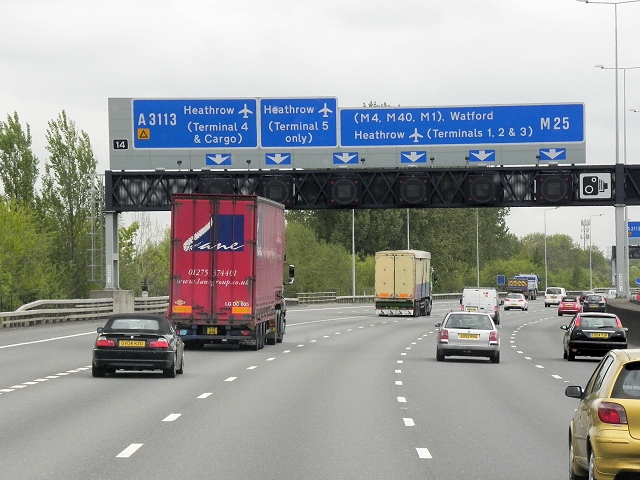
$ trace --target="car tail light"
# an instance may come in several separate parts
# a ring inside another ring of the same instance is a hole
[[[581,318],[579,317],[577,317],[575,321],[575,327],[579,327],[580,326]]]
[[[494,306],[494,313],[497,314],[499,309],[499,308],[498,306]]]
[[[169,349],[169,344],[167,340],[164,338],[159,338],[157,341],[153,341],[149,343],[149,348]]]
[[[465,306],[463,305],[461,305],[461,310],[464,311],[465,310]]]
[[[499,336],[497,331],[491,331],[489,337],[489,344],[497,344],[499,340]]]
[[[107,338],[103,336],[99,336],[96,342],[96,346],[99,347],[115,347],[115,341]]]
[[[448,343],[449,337],[448,330],[444,329],[440,329],[439,336],[439,342],[444,343]]]
[[[600,420],[604,423],[613,424],[628,424],[627,418],[626,411],[622,405],[616,403],[608,402],[601,402],[598,407],[598,416]]]
[[[616,319],[616,321],[618,328],[622,329],[623,328],[620,320],[617,316]]]

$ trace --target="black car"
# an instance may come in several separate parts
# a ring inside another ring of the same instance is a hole
[[[596,293],[592,291],[583,291],[579,297],[579,302],[582,304],[587,296],[589,295],[593,295]]]
[[[106,373],[113,374],[118,370],[162,370],[164,376],[172,378],[183,373],[184,363],[184,345],[182,339],[178,336],[170,322],[164,317],[159,315],[143,314],[116,314],[108,319],[104,326],[97,329],[98,336],[93,348],[92,376],[97,377],[103,377]]]
[[[627,349],[627,328],[623,327],[621,321],[615,314],[605,313],[589,313],[583,312],[575,315],[569,325],[561,325],[561,329],[565,330],[563,342],[563,358],[572,361],[578,356],[602,356],[612,349]]]
[[[595,294],[590,294],[585,296],[583,302],[582,301],[583,312],[605,312],[607,303],[605,298],[603,295]]]

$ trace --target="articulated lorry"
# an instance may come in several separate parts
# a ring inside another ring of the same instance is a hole
[[[285,233],[284,206],[270,200],[250,195],[219,195],[177,194],[172,197],[171,224],[170,286],[168,316],[188,348],[199,347],[207,343],[225,343],[258,350],[269,344],[281,343],[286,330],[286,307],[283,292],[283,274],[285,254]],[[290,284],[293,280],[293,266],[289,266]]]
[[[382,316],[387,315],[407,315],[418,316],[431,314],[432,306],[432,274],[429,252],[414,250],[398,250],[394,251],[380,251],[375,254],[375,308],[377,313]]]

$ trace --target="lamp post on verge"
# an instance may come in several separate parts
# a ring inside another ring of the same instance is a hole
[[[548,286],[548,277],[547,256],[547,240],[546,217],[546,212],[550,210],[554,210],[560,207],[555,207],[551,208],[548,208],[544,210],[544,255],[545,277],[545,292]]]
[[[589,261],[590,283],[590,290],[594,289],[593,288],[592,271],[592,245],[591,224],[591,220],[594,216],[595,217],[603,216],[605,214],[599,214],[595,215],[590,215],[588,220],[589,224]]]
[[[628,256],[627,223],[626,215],[627,211],[624,201],[623,189],[616,190],[615,207],[616,243],[616,297],[629,297],[629,291],[628,268],[629,263]],[[614,6],[615,62],[615,142],[615,153],[616,173],[623,175],[624,170],[617,165],[621,165],[620,158],[619,121],[619,111],[618,44],[618,35],[617,8],[618,4],[633,3],[640,2],[640,0],[622,0],[606,2],[604,1],[582,0],[576,0],[583,3],[590,3]]]
[[[627,120],[626,97],[626,70],[640,69],[640,66],[634,66],[632,67],[618,67],[618,70],[623,70],[623,159],[623,163],[626,164],[627,158]],[[614,67],[607,67],[599,64],[594,67],[606,70],[614,70]],[[632,109],[629,111],[637,111]]]

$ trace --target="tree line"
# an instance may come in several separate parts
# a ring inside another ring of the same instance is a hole
[[[103,207],[104,188],[88,134],[81,130],[63,111],[48,123],[46,135],[48,157],[42,164],[32,151],[32,137],[28,123],[23,126],[16,112],[0,122],[0,180],[2,187],[0,198],[0,310],[12,310],[35,299],[87,298],[90,290],[104,288]],[[544,282],[544,234],[535,233],[519,238],[510,233],[505,221],[508,208],[426,209],[411,209],[287,211],[286,240],[287,263],[296,264],[296,282],[286,286],[285,294],[293,296],[298,292],[334,291],[340,295],[351,295],[353,288],[353,270],[355,257],[355,291],[357,295],[372,294],[374,285],[374,256],[376,251],[409,248],[429,251],[438,280],[435,292],[455,292],[477,283],[478,270],[482,286],[495,286],[497,275],[511,276],[520,273],[537,273]],[[152,223],[148,213],[137,215],[129,225],[119,225],[120,288],[133,290],[138,296],[145,287],[151,296],[168,295],[170,233],[167,227]],[[574,243],[569,236],[556,234],[546,237],[548,284],[562,286],[570,290],[584,290],[590,285],[589,251]],[[609,262],[597,246],[592,246],[591,259],[594,286],[609,286],[612,280]],[[638,261],[631,261],[630,277],[640,276]]]

